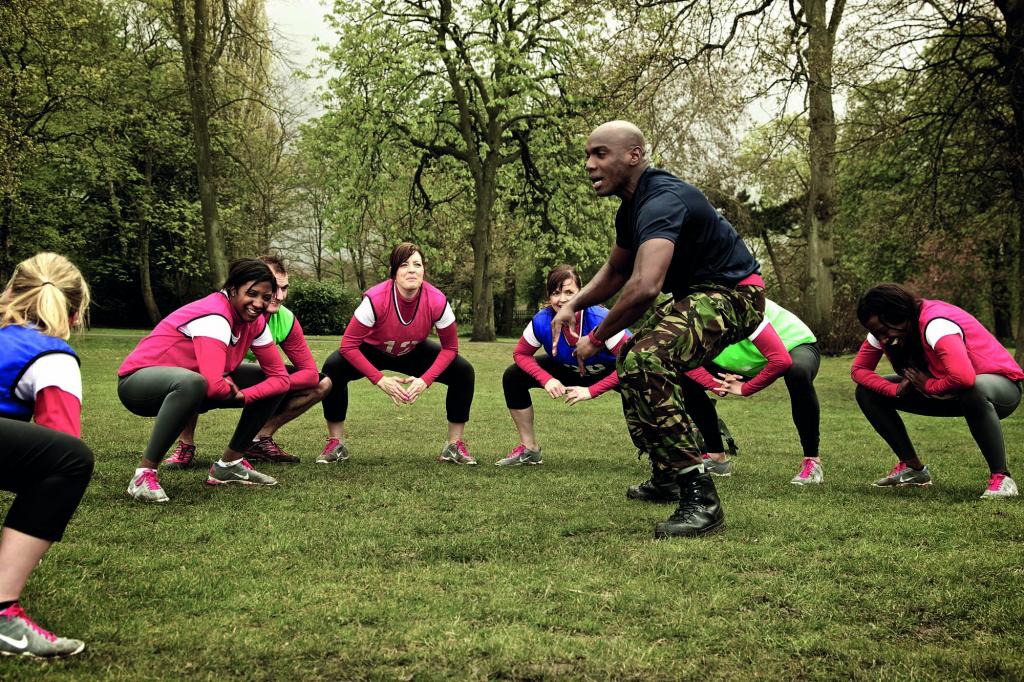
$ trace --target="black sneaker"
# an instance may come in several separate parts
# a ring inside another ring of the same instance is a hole
[[[665,521],[657,524],[655,530],[655,538],[678,537],[694,537],[724,529],[725,519],[713,480],[710,474],[694,470],[677,476],[680,494],[680,504],[676,511]]]

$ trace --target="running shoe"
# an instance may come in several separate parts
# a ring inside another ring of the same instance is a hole
[[[1013,497],[1019,495],[1018,487],[1012,478],[1006,474],[998,473],[991,475],[988,485],[986,489],[981,496],[981,499],[992,499]]]
[[[194,443],[186,443],[179,440],[175,449],[172,454],[165,459],[162,463],[165,469],[179,470],[189,468],[196,454],[196,448]]]
[[[795,485],[823,484],[823,469],[821,465],[812,458],[803,458],[802,468],[799,473],[791,479],[791,483]]]
[[[712,475],[722,477],[730,477],[733,472],[733,464],[731,459],[720,462],[713,459],[705,453],[702,457],[704,465],[704,470]]]
[[[344,443],[340,440],[336,438],[329,438],[322,452],[316,460],[316,463],[333,463],[345,461],[349,459],[349,453]]]
[[[300,463],[300,458],[286,452],[278,446],[271,436],[259,436],[244,453],[247,459],[257,461],[282,464],[289,463]]]
[[[897,487],[916,486],[920,487],[929,486],[933,483],[930,472],[926,466],[919,470],[915,470],[903,462],[899,462],[885,477],[874,482],[872,485],[876,487]]]
[[[132,478],[127,489],[127,495],[138,501],[162,503],[169,501],[169,498],[161,487],[157,477],[157,472],[153,469],[145,469],[141,474]]]
[[[438,458],[438,461],[457,464],[472,465],[476,465],[477,461],[470,455],[464,442],[459,440],[455,443],[447,444],[442,450]]]
[[[513,449],[510,454],[495,463],[496,466],[542,465],[542,448],[535,451],[527,448],[521,443]]]
[[[86,647],[83,641],[59,637],[41,627],[30,619],[17,602],[0,612],[0,654],[36,657],[60,657],[78,654]]]
[[[207,485],[225,485],[232,484],[252,486],[260,485],[265,486],[272,486],[277,485],[277,480],[256,470],[243,458],[226,467],[214,463],[210,468],[206,481]]]

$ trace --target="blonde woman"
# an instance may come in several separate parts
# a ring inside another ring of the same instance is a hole
[[[78,269],[61,255],[43,252],[19,264],[0,299],[0,440],[4,445],[0,466],[0,489],[16,493],[0,534],[0,654],[51,657],[75,655],[85,649],[82,641],[55,636],[32,621],[18,602],[27,579],[53,542],[60,540],[89,483],[93,468],[93,453],[80,441],[81,381],[77,356],[67,343],[72,327],[80,327],[89,303],[89,290]]]

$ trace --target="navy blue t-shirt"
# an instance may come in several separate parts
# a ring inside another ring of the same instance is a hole
[[[734,228],[711,204],[697,188],[661,169],[649,168],[641,176],[632,200],[623,200],[616,215],[616,242],[618,246],[635,254],[642,243],[653,238],[665,238],[675,243],[674,253],[661,290],[678,298],[688,295],[698,284],[709,283],[732,287],[751,274],[759,272],[759,265]]]

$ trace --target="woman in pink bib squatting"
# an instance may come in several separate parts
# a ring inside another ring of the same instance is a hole
[[[994,336],[966,311],[942,301],[917,298],[911,291],[897,284],[879,284],[863,295],[858,306],[858,319],[869,332],[852,366],[852,378],[858,385],[856,395],[859,405],[871,424],[900,459],[893,471],[872,485],[883,487],[932,485],[932,476],[917,454],[898,411],[928,416],[964,417],[990,469],[989,483],[981,497],[987,499],[1018,496],[1018,489],[1007,468],[1000,420],[1012,414],[1021,400],[1024,372]],[[890,362],[897,374],[882,376],[874,371],[883,354]]]
[[[157,417],[151,436],[126,493],[138,501],[165,502],[169,499],[156,477],[158,464],[194,413],[223,408],[242,408],[241,418],[223,457],[211,465],[206,482],[210,485],[276,485],[276,479],[254,470],[243,455],[264,423],[272,416],[290,386],[289,376],[263,316],[277,289],[276,279],[267,265],[259,260],[241,259],[232,263],[223,289],[170,313],[129,355],[118,370],[118,394],[123,405],[138,416]],[[243,363],[246,352],[251,348],[259,364]]]
[[[390,255],[389,279],[374,286],[367,291],[346,328],[339,350],[331,354],[321,370],[331,379],[332,388],[322,404],[330,438],[316,463],[333,463],[349,459],[344,428],[348,405],[348,382],[364,377],[380,389],[397,405],[411,404],[436,381],[447,385],[446,406],[449,437],[438,458],[442,462],[476,465],[462,438],[473,398],[475,377],[472,365],[458,353],[458,340],[454,314],[443,293],[424,280],[424,261],[418,245],[405,242],[394,247]],[[403,378],[383,375],[382,369],[408,375]],[[440,344],[426,338],[436,328]]]

